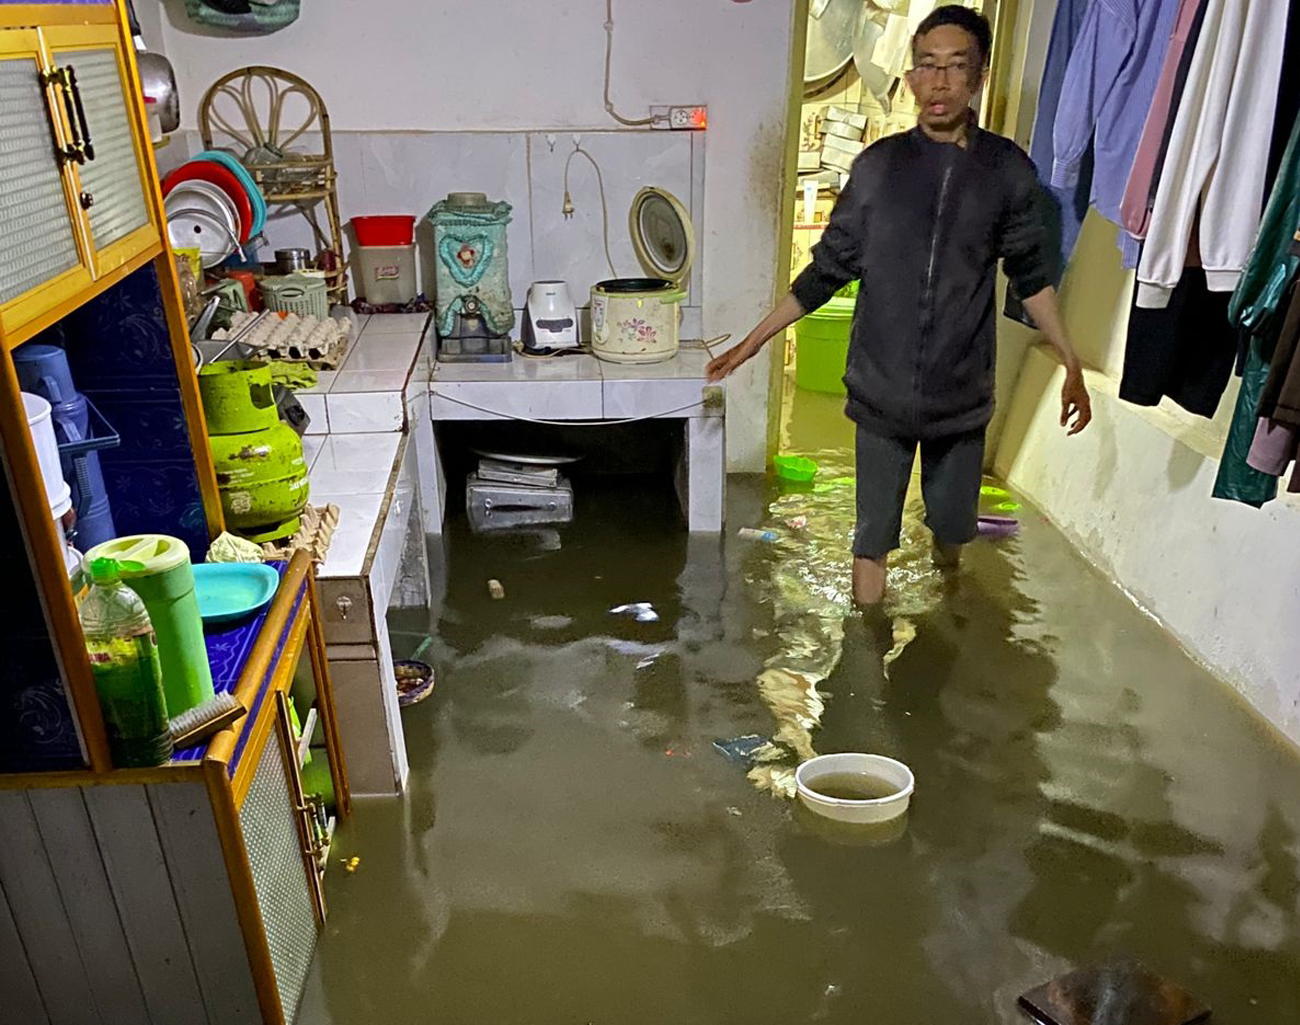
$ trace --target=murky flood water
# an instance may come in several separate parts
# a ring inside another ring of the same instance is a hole
[[[1020,1021],[1016,996],[1062,971],[1114,956],[1135,956],[1204,996],[1223,1024],[1300,1022],[1300,839],[1300,760],[1026,507],[1018,539],[974,544],[956,581],[935,573],[914,514],[887,612],[868,618],[850,611],[846,554],[853,495],[847,450],[802,445],[823,464],[815,490],[780,494],[761,482],[733,484],[725,543],[682,535],[667,497],[651,487],[583,488],[575,526],[554,539],[449,538],[446,593],[428,619],[404,617],[401,629],[434,632],[435,695],[403,713],[413,773],[406,801],[361,801],[333,856],[361,858],[354,874],[334,866],[326,882],[331,912],[299,1018],[302,1023],[475,1023],[544,1025],[797,1022],[972,1025]],[[910,764],[918,784],[905,828],[873,846],[829,843],[781,793],[799,757],[842,750],[881,752]],[[740,542],[734,529],[750,523],[776,531],[776,542]],[[490,600],[486,579],[502,580],[506,600]]]

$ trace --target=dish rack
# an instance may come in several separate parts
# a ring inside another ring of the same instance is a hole
[[[318,248],[334,253],[334,265],[327,270],[329,295],[335,304],[347,304],[348,294],[347,266],[343,258],[343,237],[337,197],[337,174],[334,160],[329,115],[321,96],[306,80],[290,72],[265,65],[252,65],[232,71],[218,79],[207,91],[199,104],[199,130],[206,151],[220,145],[235,151],[270,205],[293,207],[311,226]],[[319,146],[320,152],[302,152],[296,147]],[[322,226],[316,208],[324,208],[325,222]]]
[[[292,313],[324,320],[328,318],[329,307],[326,280],[322,277],[315,277],[308,275],[295,274],[282,276],[270,276],[262,278],[260,285],[264,307],[269,310]]]

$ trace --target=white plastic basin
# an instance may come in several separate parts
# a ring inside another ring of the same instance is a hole
[[[810,811],[827,818],[842,822],[859,823],[884,822],[902,815],[908,808],[915,783],[914,775],[905,763],[884,756],[860,753],[841,753],[818,756],[804,762],[796,769],[796,785],[799,799]],[[858,774],[875,778],[895,787],[895,792],[886,796],[870,799],[846,799],[826,796],[815,789],[816,780],[847,774]]]

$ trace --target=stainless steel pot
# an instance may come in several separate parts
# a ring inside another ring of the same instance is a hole
[[[301,247],[275,250],[275,262],[278,273],[285,275],[309,268],[311,259],[309,250]]]

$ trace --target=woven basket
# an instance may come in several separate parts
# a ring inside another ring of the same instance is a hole
[[[266,277],[262,279],[261,286],[264,307],[269,310],[293,313],[325,319],[329,312],[327,285],[324,278],[301,275],[288,275],[279,277]]]

